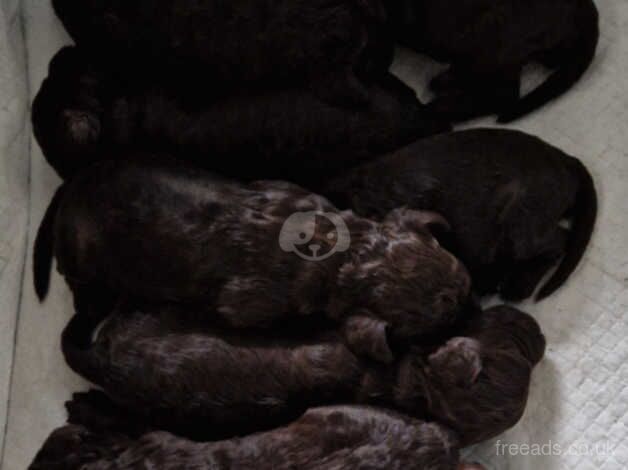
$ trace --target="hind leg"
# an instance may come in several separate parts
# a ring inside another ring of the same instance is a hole
[[[434,80],[439,80],[435,85],[443,88],[429,105],[432,111],[451,120],[459,122],[491,114],[498,113],[504,109],[509,109],[519,98],[519,75],[515,73],[500,73],[493,75],[481,75],[463,72],[459,70],[449,75],[449,71]]]
[[[438,93],[443,92],[457,88],[461,87],[460,86],[459,78],[453,66],[449,68],[432,79],[429,84],[429,88],[433,91]]]
[[[94,390],[88,392],[80,393],[75,393],[70,401],[66,402],[65,406],[68,413],[68,423],[84,426],[92,430],[99,432],[112,432],[121,433],[134,436],[150,431],[149,426],[136,417],[130,412],[116,405],[107,395],[100,391]]]
[[[564,253],[567,236],[567,230],[559,228],[553,238],[544,248],[542,253],[532,258],[515,263],[513,268],[501,286],[500,291],[501,297],[509,301],[520,301],[531,297],[539,284],[543,278],[554,265],[560,260]]]
[[[91,284],[83,284],[70,281],[70,287],[73,293],[74,299],[74,306],[76,314],[86,315],[92,320],[98,322],[102,321],[111,313],[118,301],[118,296],[109,290],[100,286]]]
[[[359,79],[352,70],[337,72],[329,72],[321,76],[313,77],[310,82],[310,86],[312,90],[322,101],[334,105],[361,107],[368,105],[370,98],[370,94],[368,89]]]

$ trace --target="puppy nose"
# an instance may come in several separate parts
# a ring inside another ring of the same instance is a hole
[[[310,246],[309,244],[309,248],[315,257],[316,256],[317,256],[318,251],[321,249],[321,245],[317,244],[311,244]]]

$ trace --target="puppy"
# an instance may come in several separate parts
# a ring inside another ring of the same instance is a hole
[[[72,370],[104,389],[114,402],[128,410],[126,414],[153,427],[197,439],[217,439],[263,430],[290,422],[308,407],[335,404],[367,404],[399,410],[413,417],[445,423],[460,436],[465,446],[499,435],[517,423],[525,409],[531,372],[543,356],[545,341],[538,325],[530,316],[508,307],[493,308],[476,318],[455,338],[432,352],[416,347],[404,353],[392,364],[384,365],[354,355],[344,344],[342,337],[331,329],[308,334],[287,331],[281,334],[231,331],[198,326],[205,320],[162,308],[158,309],[115,313],[91,342],[95,322],[85,315],[76,315],[64,332],[62,342],[65,357]]]
[[[393,58],[394,43],[387,27],[386,11],[379,1],[327,0],[202,0],[191,3],[187,0],[129,1],[122,2],[91,0],[53,0],[54,9],[69,33],[78,45],[83,47],[105,64],[121,64],[126,75],[134,75],[141,80],[159,75],[162,80],[178,88],[189,87],[219,96],[235,88],[247,87],[264,88],[281,88],[294,83],[306,83],[321,96],[334,102],[365,103],[369,98],[364,83],[387,72]]]
[[[543,299],[557,290],[577,267],[591,238],[597,214],[597,196],[592,178],[581,162],[539,139],[516,131],[479,129],[452,133],[420,141],[393,154],[350,171],[325,187],[317,189],[340,208],[351,208],[361,215],[374,218],[385,216],[392,209],[403,206],[418,210],[435,211],[444,215],[453,230],[440,240],[467,265],[472,275],[474,286],[482,294],[499,292],[507,300],[521,300],[532,295],[537,285],[550,268],[562,259],[557,271],[539,292],[537,299]],[[571,219],[570,230],[561,225],[562,219]]]
[[[538,324],[531,316],[506,306],[489,309],[481,315],[463,337],[454,338],[428,357],[426,364],[416,360],[417,356],[409,355],[399,368],[399,380],[394,400],[397,408],[416,416],[424,416],[451,427],[457,434],[463,447],[493,438],[515,425],[523,415],[527,402],[532,369],[543,358],[546,342]],[[427,412],[423,415],[416,412],[424,407]]]
[[[394,469],[419,468],[423,470],[452,470],[481,469],[481,467],[459,464],[459,449],[456,437],[441,425],[414,420],[396,413],[363,406],[337,406],[311,409],[293,423],[281,428],[236,439],[205,443],[193,442],[166,432],[149,432],[137,437],[94,429],[82,424],[69,424],[53,432],[29,468],[33,470],[106,470],[127,470],[145,468],[215,470],[222,469],[229,470],[257,468],[278,470],[285,469]],[[82,398],[78,396],[67,405],[71,407]],[[87,411],[96,416],[101,410]]]
[[[152,83],[137,87],[114,79],[110,70],[105,71],[80,49],[69,46],[61,50],[51,62],[49,75],[34,101],[32,118],[34,133],[48,161],[65,180],[99,158],[115,156],[120,149],[139,148],[182,153],[197,166],[236,178],[248,180],[264,178],[285,179],[303,184],[322,179],[426,136],[449,130],[450,126],[426,112],[413,91],[393,76],[387,75],[370,87],[369,105],[361,109],[350,109],[325,103],[309,91],[296,88],[258,93],[243,93],[211,102],[195,99],[194,104],[178,93],[169,92],[164,86]]]
[[[593,0],[534,0],[523,3],[518,0],[394,0],[388,3],[398,39],[406,45],[451,65],[450,69],[433,80],[432,85],[437,97],[431,104],[432,109],[455,121],[464,120],[487,114],[498,113],[500,122],[510,122],[544,105],[567,91],[585,72],[594,58],[599,36],[599,15]],[[527,95],[520,97],[520,77],[524,66],[531,62],[537,62],[555,70],[544,83]]]
[[[75,315],[62,335],[62,349],[68,365],[76,372],[104,389],[113,401],[129,411],[127,415],[137,417],[136,421],[149,423],[156,429],[163,429],[196,439],[220,439],[264,430],[290,422],[311,406],[333,403],[350,403],[362,377],[362,365],[333,329],[313,328],[307,336],[302,327],[262,332],[224,329],[216,326],[207,326],[207,320],[173,307],[137,310],[120,307],[105,323],[92,343],[91,338],[97,323],[85,315]]]
[[[105,161],[80,174],[57,193],[43,222],[36,244],[35,267],[36,289],[42,300],[46,294],[53,253],[75,296],[77,312],[108,312],[107,300],[121,294],[153,302],[169,301],[193,306],[213,316],[217,314],[231,327],[269,326],[286,315],[307,316],[322,313],[344,325],[348,342],[354,350],[386,362],[393,360],[387,337],[404,338],[435,332],[455,322],[469,300],[470,280],[465,267],[440,246],[430,231],[447,223],[437,214],[403,210],[393,211],[381,224],[336,209],[328,201],[297,186],[281,182],[260,182],[244,185],[224,180],[199,170],[167,162],[130,163]]]

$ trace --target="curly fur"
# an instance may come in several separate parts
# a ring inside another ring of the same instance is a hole
[[[288,422],[311,406],[354,403],[369,404],[402,410],[410,416],[445,423],[458,434],[465,446],[501,434],[518,421],[526,405],[531,371],[544,355],[545,341],[538,324],[530,316],[509,307],[496,307],[478,316],[453,339],[433,351],[415,348],[401,354],[398,360],[386,366],[356,356],[345,345],[341,336],[332,329],[289,329],[281,333],[237,332],[203,326],[205,319],[178,310],[162,309],[117,312],[105,324],[93,343],[90,338],[96,323],[79,314],[70,323],[63,334],[63,352],[71,368],[103,389],[119,405],[127,409],[126,415],[155,427],[195,438],[221,438],[262,430]],[[111,431],[119,428],[106,424]]]
[[[306,316],[323,313],[338,321],[367,325],[380,346],[387,343],[386,335],[406,337],[430,332],[455,322],[468,301],[470,282],[465,267],[439,245],[429,230],[429,223],[440,218],[416,211],[397,211],[378,224],[346,212],[339,213],[327,200],[286,182],[258,182],[245,185],[223,180],[200,170],[147,160],[141,164],[110,161],[95,165],[66,185],[52,204],[36,242],[35,277],[38,292],[44,296],[49,264],[39,253],[56,253],[58,268],[73,289],[78,311],[99,316],[98,311],[108,312],[107,293],[122,294],[154,302],[170,301],[193,306],[213,317],[219,317],[232,327],[269,326],[287,315]],[[293,247],[305,253],[318,248],[332,256],[315,262],[301,258],[281,245],[284,226],[294,213],[323,214],[289,227],[293,236],[312,234],[307,244]],[[337,243],[342,243],[339,228],[333,220],[346,226],[350,240],[345,251],[333,253]],[[374,352],[369,344],[351,345],[380,359],[390,360]]]
[[[459,450],[456,438],[450,431],[439,425],[411,419],[396,413],[363,406],[341,406],[313,408],[293,423],[281,428],[241,438],[208,443],[193,442],[165,432],[149,431],[137,436],[90,427],[101,410],[91,404],[85,395],[76,395],[69,407],[82,406],[90,417],[77,421],[71,412],[71,423],[54,431],[35,458],[29,470],[125,470],[150,468],[204,470],[261,468],[269,470],[363,468],[380,468],[393,469],[420,468],[424,470],[457,470],[459,460]]]
[[[591,175],[580,161],[535,137],[516,131],[489,129],[476,129],[446,134],[423,140],[385,157],[351,170],[319,190],[340,208],[350,208],[365,217],[380,218],[396,207],[406,206],[413,209],[435,211],[442,214],[451,225],[451,232],[440,237],[444,244],[465,263],[471,273],[475,289],[482,293],[498,292],[509,301],[530,297],[547,271],[562,259],[557,272],[541,289],[537,298],[547,297],[564,283],[577,266],[585,251],[593,231],[597,212],[597,196]],[[572,219],[570,230],[561,226],[562,219]]]

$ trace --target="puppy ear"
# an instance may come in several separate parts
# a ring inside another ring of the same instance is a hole
[[[482,370],[483,366],[480,353],[480,346],[478,342],[470,338],[461,337],[457,338],[453,338],[429,357],[428,361],[433,371],[452,385],[468,388],[476,382]]]
[[[393,211],[388,214],[385,220],[386,223],[393,224],[403,229],[411,231],[428,230],[432,235],[437,236],[442,235],[451,231],[451,227],[447,220],[441,215],[437,213],[428,211],[418,211],[405,208],[401,208]]]
[[[367,316],[351,316],[345,323],[344,328],[345,337],[348,345],[356,354],[368,356],[373,359],[380,362],[389,364],[395,359],[388,343],[387,333],[388,325],[386,322]]]

